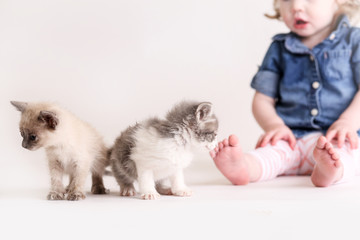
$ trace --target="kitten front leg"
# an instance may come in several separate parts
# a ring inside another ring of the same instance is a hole
[[[50,200],[61,200],[65,199],[65,190],[62,181],[64,170],[64,168],[60,161],[59,161],[55,159],[49,159],[49,167],[51,179],[51,188],[49,194],[47,195],[47,199]]]
[[[120,183],[120,196],[134,196],[136,195],[136,191],[134,187],[133,183],[129,183],[125,184],[124,183]]]
[[[74,201],[80,200],[85,198],[86,197],[83,190],[85,184],[86,178],[91,167],[87,164],[79,164],[75,166],[73,171],[70,175],[71,182],[67,188],[67,200]]]
[[[69,184],[67,185],[65,189],[66,193],[68,193],[70,188],[70,186],[73,181],[73,174],[69,174]]]
[[[103,185],[103,180],[102,175],[96,174],[97,173],[92,173],[92,182],[91,193],[96,194],[105,194],[109,193],[109,190],[105,188],[104,183]]]
[[[120,187],[120,196],[134,196],[136,195],[136,191],[134,187],[134,183],[135,179],[129,176],[122,171],[121,172],[121,168],[117,168],[117,166],[114,166],[113,169],[113,174]]]
[[[185,197],[186,196],[191,196],[192,194],[192,190],[186,186],[184,180],[183,171],[182,169],[178,169],[175,174],[171,177],[170,176],[171,186],[171,191],[173,194],[173,195]]]
[[[109,190],[105,188],[103,181],[103,177],[105,170],[106,166],[110,164],[107,158],[107,152],[105,148],[104,148],[102,153],[102,157],[99,157],[95,159],[95,163],[92,167],[92,183],[91,192],[94,194],[105,194],[109,193]]]
[[[154,200],[160,197],[160,196],[156,190],[154,181],[153,172],[150,170],[139,170],[138,168],[138,175],[139,191],[142,199],[147,200]]]

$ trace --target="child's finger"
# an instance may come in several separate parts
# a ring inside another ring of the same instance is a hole
[[[292,150],[296,149],[295,148],[296,143],[296,139],[294,135],[292,134],[289,135],[289,141],[288,139],[289,143],[289,144]]]
[[[325,137],[326,137],[329,142],[331,142],[335,137],[337,133],[337,131],[333,130],[331,130],[327,132]]]
[[[263,134],[263,136],[262,134],[258,141],[256,145],[256,148],[262,147],[264,139],[266,135],[267,134]]]
[[[346,132],[342,131],[339,131],[337,135],[337,142],[338,140],[337,144],[339,148],[342,148],[344,144],[346,137]]]
[[[264,136],[264,134],[260,136],[256,144],[256,147],[254,148],[259,148],[262,142],[262,140]]]
[[[347,133],[346,137],[349,141],[350,143],[351,149],[357,149],[358,147],[358,136],[356,132],[354,133],[355,132],[351,132]]]
[[[353,134],[353,149],[357,149],[359,145],[359,138],[357,132],[356,132],[354,133]]]
[[[270,134],[265,134],[265,135],[260,145],[260,147],[264,147],[269,143],[273,136],[273,133],[268,133]]]
[[[276,144],[279,140],[283,138],[282,134],[281,133],[277,133],[272,137],[271,141],[271,145],[274,145],[272,146],[276,145]]]

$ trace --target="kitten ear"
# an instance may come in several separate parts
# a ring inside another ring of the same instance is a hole
[[[18,111],[23,112],[24,112],[28,105],[29,104],[25,102],[11,101],[10,102]]]
[[[212,104],[209,102],[203,102],[198,105],[196,112],[196,117],[198,121],[202,121],[206,119],[207,119],[208,116],[212,115]]]
[[[58,125],[59,121],[59,120],[54,112],[46,111],[41,111],[38,118],[41,121],[45,122],[50,129],[55,130],[57,125]]]

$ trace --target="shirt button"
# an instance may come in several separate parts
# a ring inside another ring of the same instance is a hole
[[[314,116],[318,115],[318,110],[315,108],[311,110],[311,115]]]
[[[313,55],[309,55],[311,56],[309,57],[311,61],[314,61],[314,59]]]
[[[315,89],[318,89],[320,85],[321,84],[317,81],[316,81],[312,83],[312,87]]]
[[[334,33],[332,34],[331,34],[329,38],[330,40],[334,40],[336,36],[336,34]]]

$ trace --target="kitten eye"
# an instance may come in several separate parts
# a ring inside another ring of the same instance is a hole
[[[37,138],[37,136],[33,134],[32,133],[29,137],[30,141],[35,141]]]

